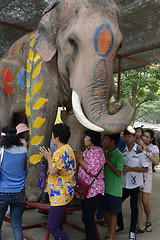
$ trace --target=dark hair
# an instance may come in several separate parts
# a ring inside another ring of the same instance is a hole
[[[137,127],[133,129],[135,129],[136,132],[138,129],[140,129],[143,135],[144,131],[142,127]]]
[[[156,145],[156,142],[154,132],[152,129],[147,129],[143,132],[145,133],[145,132],[149,133],[150,137],[153,138],[153,139],[151,143],[155,145]]]
[[[69,139],[71,134],[69,126],[67,126],[67,125],[63,123],[58,123],[60,124],[55,124],[52,129],[53,135],[54,133],[54,138],[60,137],[59,138],[60,142],[65,144],[67,143]]]
[[[110,138],[110,140],[114,140],[115,141],[115,145],[119,142],[120,138],[120,133],[115,133],[117,134],[106,134],[104,135]]]
[[[9,148],[13,146],[14,145],[18,146],[22,146],[22,145],[18,136],[16,135],[17,131],[15,127],[7,126],[3,128],[2,131],[2,132],[6,134],[2,139],[1,146],[4,146],[5,148]]]
[[[96,146],[101,146],[101,136],[100,132],[96,132],[92,130],[89,129],[85,131],[85,135],[90,137],[90,139],[93,145]]]
[[[126,135],[131,135],[135,136],[136,135],[131,133],[126,129],[125,128],[123,134]]]

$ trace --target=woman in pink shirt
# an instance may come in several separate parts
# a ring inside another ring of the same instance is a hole
[[[94,182],[90,187],[87,195],[85,199],[82,199],[82,221],[83,221],[85,225],[86,235],[86,240],[97,240],[96,233],[93,220],[96,209],[100,200],[104,194],[104,187],[105,187],[103,179],[104,177],[103,171],[105,162],[105,157],[103,152],[101,148],[100,149],[101,141],[101,134],[97,132],[95,132],[91,130],[86,130],[85,134],[84,143],[87,148],[86,149],[81,155],[77,153],[75,153],[77,162],[79,163],[78,177],[84,181],[85,182],[89,184],[93,181],[93,177],[95,177],[100,171],[100,173],[97,178]]]
[[[137,231],[143,233],[144,231],[144,229],[142,221],[142,206],[143,206],[146,217],[146,224],[145,229],[147,232],[151,232],[152,230],[152,226],[150,216],[150,211],[151,213],[150,206],[150,197],[152,186],[152,163],[156,164],[156,166],[159,162],[159,150],[156,144],[153,130],[149,129],[146,129],[142,137],[143,143],[142,147],[146,154],[149,164],[148,172],[147,172],[143,174],[144,184],[140,189],[139,197],[138,210],[138,224]]]

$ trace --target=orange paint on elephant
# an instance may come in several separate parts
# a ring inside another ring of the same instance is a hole
[[[99,98],[103,97],[104,95],[104,89],[100,86],[98,87],[96,87],[94,91],[94,96],[98,97]]]
[[[111,33],[106,27],[102,29],[99,35],[98,40],[98,46],[100,53],[104,55],[108,50],[109,49],[111,45],[112,37]]]

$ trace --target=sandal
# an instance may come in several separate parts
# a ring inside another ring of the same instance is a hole
[[[148,232],[152,232],[152,226],[151,222],[146,222],[146,224],[145,231]],[[151,227],[151,229],[149,231],[148,228],[149,228]]]
[[[136,233],[144,233],[144,229],[142,229],[137,226],[136,229]]]
[[[105,237],[100,240],[103,240],[110,239],[110,236],[106,235]]]

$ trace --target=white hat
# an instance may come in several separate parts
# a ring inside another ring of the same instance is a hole
[[[130,124],[126,129],[129,133],[134,134],[137,132],[135,130]]]

